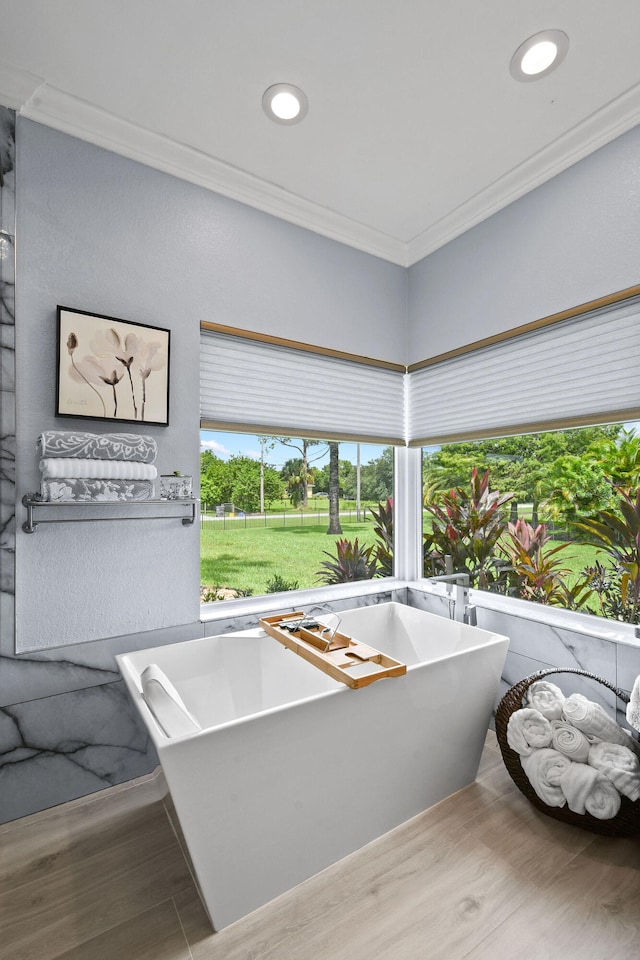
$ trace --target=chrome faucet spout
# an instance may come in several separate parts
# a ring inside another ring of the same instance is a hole
[[[452,599],[453,607],[453,620],[467,624],[476,625],[476,610],[474,606],[469,605],[469,593],[470,581],[469,574],[462,572],[445,574],[427,578],[433,582],[442,582],[448,585],[447,593],[451,594],[454,587],[454,595]]]

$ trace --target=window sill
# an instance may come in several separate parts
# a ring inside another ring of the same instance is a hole
[[[519,599],[502,596],[485,591],[471,589],[469,595],[469,601],[477,607],[510,616],[516,617],[585,635],[637,647],[640,645],[640,628],[630,624],[620,623],[597,616],[566,610],[553,606],[547,606]],[[446,597],[446,585],[424,579],[407,585],[424,593],[442,597]]]
[[[350,583],[272,594],[205,603],[200,606],[200,621],[208,623],[231,618],[258,616],[283,609],[306,608],[336,601],[348,600],[352,598],[377,595],[403,589],[409,586],[408,582],[394,578],[355,581]]]
[[[284,609],[307,608],[339,601],[372,596],[410,588],[430,595],[445,598],[447,585],[426,580],[409,581],[393,578],[359,581],[337,585],[202,604],[200,608],[200,622],[205,623],[248,617],[254,618]],[[469,595],[470,602],[478,608],[547,625],[552,627],[635,647],[640,646],[640,639],[633,625],[615,622],[598,616],[580,613],[472,589]]]

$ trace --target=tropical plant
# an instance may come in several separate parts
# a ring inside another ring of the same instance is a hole
[[[590,575],[603,609],[608,610],[610,616],[615,611],[616,619],[635,624],[640,623],[640,489],[631,494],[618,487],[617,513],[610,510],[599,510],[596,516],[574,524],[577,528],[590,536],[588,541],[595,544],[611,559],[611,571],[607,577],[605,567],[589,568],[584,573]]]
[[[507,521],[503,507],[514,495],[490,491],[489,484],[490,473],[488,469],[481,477],[474,467],[471,474],[470,492],[460,487],[439,495],[437,501],[426,502],[425,506],[432,519],[432,529],[424,534],[423,550],[425,575],[432,569],[436,574],[445,572],[446,565],[445,557],[451,556],[455,573],[465,571],[469,574],[471,586],[487,589],[503,579],[504,560],[496,556],[497,545],[507,526]]]
[[[375,546],[375,556],[377,563],[377,576],[384,577],[393,577],[393,499],[388,498],[385,504],[379,503],[377,512],[375,508],[369,508],[374,520],[374,532],[377,538],[377,542]]]
[[[548,605],[559,605],[572,610],[584,603],[590,591],[589,585],[583,581],[569,587],[567,578],[571,573],[571,568],[563,565],[562,553],[571,545],[563,542],[545,551],[543,549],[549,538],[545,524],[534,527],[521,519],[515,524],[508,523],[507,534],[501,545],[509,560],[507,576],[510,591],[522,599]]]
[[[330,560],[321,561],[321,569],[316,572],[319,582],[326,584],[335,584],[368,579],[372,579],[376,574],[377,564],[373,545],[360,545],[357,538],[352,542],[345,538],[340,538],[336,543],[336,556],[332,555],[327,551],[322,551]]]

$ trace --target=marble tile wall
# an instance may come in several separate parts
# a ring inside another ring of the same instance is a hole
[[[510,644],[501,680],[499,698],[517,681],[548,667],[562,667],[585,670],[608,682],[628,695],[636,678],[640,673],[640,642],[615,640],[598,635],[599,618],[593,618],[593,628],[587,631],[582,623],[575,629],[560,627],[527,615],[522,608],[528,605],[520,603],[518,614],[492,609],[488,602],[487,606],[477,606],[477,626],[508,636]],[[625,703],[606,687],[596,681],[570,674],[564,674],[549,678],[567,693],[578,692],[601,704],[612,713],[616,712],[618,721],[625,724]],[[448,617],[448,607],[446,599],[426,592],[418,587],[411,586],[408,590],[408,604]]]

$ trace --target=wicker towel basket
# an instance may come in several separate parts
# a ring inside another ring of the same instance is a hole
[[[534,806],[549,816],[561,821],[575,825],[593,832],[610,836],[628,836],[640,832],[640,801],[632,801],[623,796],[618,814],[609,820],[599,820],[588,813],[582,814],[573,813],[567,806],[561,808],[548,806],[537,796],[521,766],[519,755],[509,747],[506,737],[507,725],[511,714],[523,706],[523,699],[528,689],[533,683],[551,675],[560,673],[575,674],[587,677],[605,686],[626,704],[630,701],[625,693],[608,682],[586,671],[570,668],[551,668],[541,671],[522,680],[509,689],[499,704],[496,714],[496,734],[506,768],[515,784]]]

